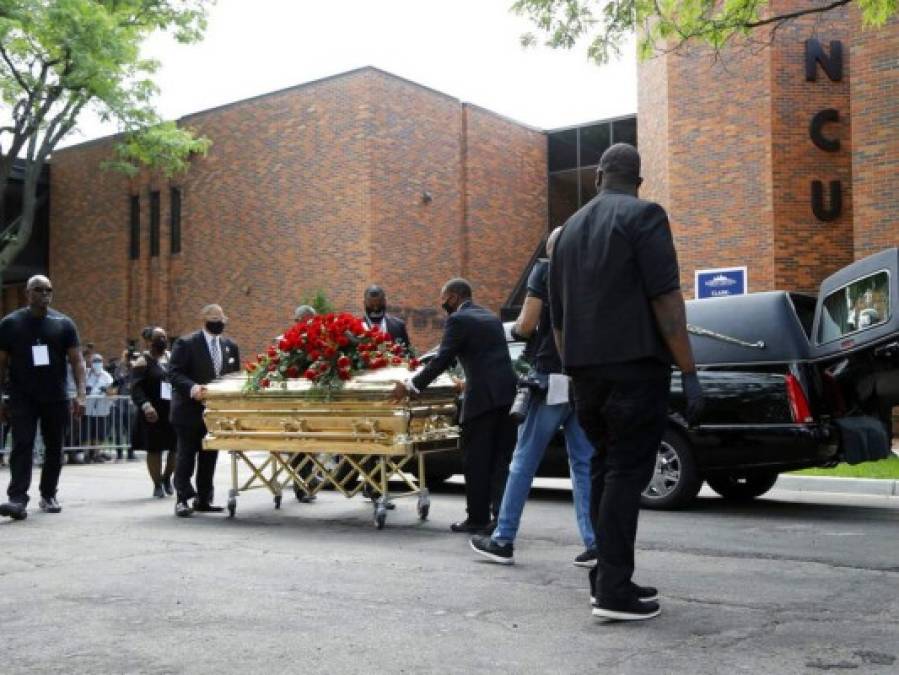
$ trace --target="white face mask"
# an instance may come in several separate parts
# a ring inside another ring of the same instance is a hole
[[[103,370],[103,368],[102,363],[92,363],[91,366],[92,371],[96,374],[100,374]]]

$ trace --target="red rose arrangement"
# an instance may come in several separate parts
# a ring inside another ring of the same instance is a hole
[[[277,342],[244,366],[247,376],[246,391],[259,391],[278,385],[286,388],[288,380],[303,378],[311,381],[316,389],[337,389],[359,372],[406,365],[412,371],[420,364],[402,344],[395,343],[389,335],[374,327],[368,329],[361,320],[348,313],[332,313],[312,317],[294,325],[284,333]]]

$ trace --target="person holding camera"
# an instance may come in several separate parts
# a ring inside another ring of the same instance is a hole
[[[575,558],[574,565],[590,568],[596,564],[596,542],[590,518],[590,464],[594,449],[579,422],[568,396],[568,381],[561,373],[562,365],[554,340],[550,317],[547,283],[549,260],[543,257],[537,261],[528,279],[526,298],[512,331],[513,337],[526,341],[536,332],[533,347],[533,369],[520,383],[512,414],[523,419],[510,467],[496,528],[491,536],[481,535],[471,538],[470,545],[474,551],[494,562],[512,565],[514,543],[527,497],[537,470],[547,446],[560,427],[563,429],[569,460],[577,525],[585,550]],[[556,228],[545,243],[548,257],[561,228]]]

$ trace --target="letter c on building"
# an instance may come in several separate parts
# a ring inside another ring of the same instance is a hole
[[[811,120],[809,128],[809,134],[811,139],[815,146],[824,151],[829,152],[838,152],[841,146],[839,139],[829,139],[824,136],[822,130],[824,124],[831,122],[839,122],[839,112],[835,109],[825,109],[816,113]]]

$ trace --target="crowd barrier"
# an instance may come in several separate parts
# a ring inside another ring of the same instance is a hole
[[[113,451],[120,454],[131,449],[132,439],[132,431],[136,409],[129,396],[124,395],[87,396],[86,414],[79,419],[74,417],[70,411],[64,434],[63,451],[69,453],[96,451],[106,452]],[[8,454],[13,444],[8,424],[2,424],[0,428],[0,454]],[[35,463],[41,463],[44,450],[43,441],[38,424],[35,446]]]

